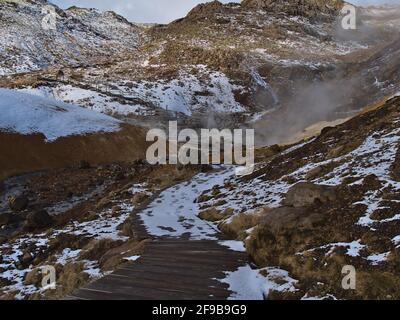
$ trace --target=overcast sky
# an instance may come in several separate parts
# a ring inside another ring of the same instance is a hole
[[[167,23],[184,16],[188,13],[189,10],[199,3],[207,1],[205,0],[49,0],[52,2],[63,8],[67,8],[74,5],[82,7],[95,7],[101,10],[112,10],[122,15],[132,22],[148,22]],[[400,0],[347,0],[350,2],[357,4],[364,4],[368,5],[373,4],[396,3],[400,3]],[[220,2],[240,2],[240,0],[223,0]]]

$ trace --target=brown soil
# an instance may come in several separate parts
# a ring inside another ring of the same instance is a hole
[[[146,142],[143,130],[129,125],[124,125],[121,131],[109,133],[99,133],[82,136],[76,136],[64,137],[50,143],[46,143],[44,136],[40,134],[30,135],[22,135],[21,134],[0,132],[0,180],[4,179],[13,175],[36,171],[66,167],[78,164],[82,159],[93,165],[114,162],[128,162],[145,158]]]

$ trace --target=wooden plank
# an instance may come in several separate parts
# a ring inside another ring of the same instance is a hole
[[[72,294],[72,296],[78,299],[83,300],[150,300],[152,299],[147,297],[136,295],[135,295],[128,293],[122,295],[120,294],[112,294],[100,293],[96,293],[92,291],[85,290],[85,288],[83,288]]]
[[[196,241],[184,239],[165,239],[161,238],[147,244],[144,254],[137,261],[125,264],[110,275],[98,280],[75,292],[71,297],[75,299],[145,300],[149,299],[170,300],[204,299],[208,300],[217,299],[227,299],[230,295],[229,286],[216,280],[224,278],[226,271],[233,271],[247,263],[247,254],[233,251],[220,245],[217,241],[207,240]]]
[[[174,278],[158,277],[154,277],[154,274],[150,274],[145,277],[138,277],[137,274],[130,277],[123,278],[116,276],[110,275],[108,278],[116,282],[123,281],[132,286],[139,284],[152,284],[156,288],[172,288],[193,289],[197,292],[206,292],[211,290],[215,292],[226,293],[226,287],[222,286],[220,282],[209,279],[210,280],[205,279],[201,281],[197,279],[199,281],[190,281],[190,279],[183,280],[178,277]]]
[[[135,279],[128,281],[125,279],[116,279],[108,276],[107,279],[95,283],[84,289],[89,290],[94,292],[98,291],[100,293],[130,293],[135,292],[144,295],[150,294],[157,300],[157,296],[153,295],[153,292],[163,296],[167,295],[172,296],[176,295],[180,297],[183,295],[187,296],[206,297],[212,294],[214,297],[227,298],[229,295],[229,291],[216,288],[209,288],[205,286],[184,285],[181,283],[177,283],[173,286],[169,283],[164,283],[159,281],[144,279],[145,280]],[[141,292],[145,289],[146,293]]]
[[[240,262],[220,261],[213,261],[212,263],[208,263],[204,260],[201,262],[197,261],[192,263],[188,260],[179,260],[181,259],[173,260],[169,260],[155,257],[153,258],[146,258],[146,260],[139,262],[135,265],[125,265],[124,268],[129,269],[135,268],[135,266],[147,266],[150,268],[154,266],[162,267],[166,268],[173,269],[177,268],[182,269],[182,268],[191,270],[194,272],[199,272],[217,270],[226,271],[230,271],[232,268],[235,269],[239,266],[245,264]]]
[[[136,284],[134,287],[128,285],[123,281],[118,282],[113,279],[109,279],[108,276],[106,279],[102,279],[94,283],[97,286],[94,288],[100,291],[96,292],[92,290],[88,290],[85,288],[81,290],[86,291],[86,294],[91,294],[101,296],[108,296],[121,297],[125,296],[127,300],[131,297],[138,297],[143,298],[167,300],[184,299],[184,300],[191,299],[207,299],[210,294],[204,294],[198,293],[191,291],[178,288],[156,288],[149,286]],[[112,293],[101,292],[103,291],[111,291]],[[79,297],[82,295],[78,294],[76,295]]]
[[[212,273],[207,273],[207,277],[202,273],[195,272],[188,270],[183,270],[187,272],[182,272],[173,270],[169,270],[164,267],[153,267],[150,274],[165,276],[163,277],[170,276],[178,276],[182,279],[189,278],[196,278],[205,280],[215,278],[223,278],[225,274],[223,271],[216,271]],[[121,268],[115,271],[113,274],[123,276],[130,276],[133,274],[139,273],[137,274],[149,273],[147,266],[142,268],[130,268],[132,269]]]
[[[199,249],[193,248],[187,248],[179,249],[173,246],[169,247],[148,247],[146,252],[156,253],[165,252],[170,252],[169,249],[172,250],[180,250],[178,251],[180,255],[194,255],[217,256],[223,256],[234,257],[236,256],[242,258],[246,258],[248,254],[235,253],[237,252],[222,250],[224,249],[215,250],[217,249],[209,249],[203,248]]]

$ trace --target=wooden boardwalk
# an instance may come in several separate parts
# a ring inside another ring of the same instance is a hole
[[[216,241],[206,240],[195,240],[167,238],[160,238],[149,243],[140,259],[134,262],[127,263],[111,274],[88,285],[74,292],[70,299],[109,300],[189,300],[194,299],[211,300],[216,299],[220,300],[228,298],[231,293],[226,285],[215,279],[224,278],[224,271],[233,271],[247,263],[247,254],[233,251],[221,245]]]

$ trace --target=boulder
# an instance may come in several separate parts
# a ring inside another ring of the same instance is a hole
[[[27,215],[24,227],[25,230],[32,231],[38,230],[50,227],[53,222],[53,218],[44,210],[40,210],[42,211],[37,211],[29,214]]]
[[[283,205],[286,206],[298,208],[311,206],[318,203],[322,204],[337,200],[337,196],[335,187],[323,185],[318,185],[311,183],[306,182],[302,182],[295,185],[289,189],[283,202]]]
[[[266,228],[274,234],[284,233],[285,231],[298,230],[298,231],[312,229],[319,223],[324,221],[325,217],[323,213],[319,213],[311,212],[306,208],[284,207],[280,207],[267,212],[265,216],[261,219],[261,227]]]
[[[19,195],[21,196],[10,197],[9,200],[9,206],[11,210],[15,212],[19,212],[24,210],[28,207],[29,201],[27,197],[23,195]]]
[[[207,209],[199,213],[199,217],[204,220],[208,221],[215,222],[222,220],[224,217],[221,211],[214,207]]]

